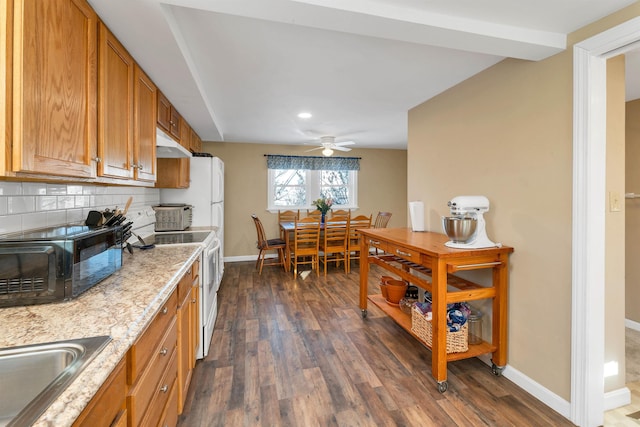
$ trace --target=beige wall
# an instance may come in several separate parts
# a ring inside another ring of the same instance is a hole
[[[605,377],[605,391],[611,391],[625,386],[625,313],[623,309],[625,302],[625,213],[624,209],[625,171],[625,56],[619,56],[607,61],[607,111],[606,186],[608,201],[605,217],[606,248],[605,281],[605,348],[604,361],[617,363],[619,375]],[[619,204],[618,208],[609,204]]]
[[[625,308],[626,318],[640,323],[640,262],[638,262],[638,254],[640,254],[640,199],[626,199],[626,233],[629,238],[626,239],[626,291]],[[625,191],[640,194],[640,169],[638,165],[640,161],[640,100],[635,100],[627,103],[626,114],[626,182]]]
[[[262,220],[267,236],[272,237],[278,236],[277,213],[267,212],[267,171],[265,154],[309,155],[307,146],[272,145],[243,143],[208,142],[203,144],[203,150],[221,158],[225,163],[225,257],[255,256],[257,252],[256,245],[256,231],[250,216],[253,212]],[[359,208],[355,213],[376,216],[379,211],[389,211],[393,214],[388,227],[407,227],[407,150],[355,149],[346,155],[362,158],[360,162],[361,169],[358,175],[358,194]]]
[[[431,227],[437,231],[439,216],[448,214],[446,203],[452,196],[464,194],[484,194],[491,200],[491,209],[486,218],[489,238],[516,248],[511,258],[509,301],[509,364],[565,400],[570,400],[571,325],[572,205],[572,152],[573,52],[570,46],[566,51],[539,62],[507,59],[409,111],[408,166],[408,200],[423,199],[427,205]],[[636,4],[570,36],[572,42],[580,41],[640,14],[640,5]],[[625,372],[620,372],[617,378],[607,379],[607,389],[620,382]],[[617,282],[607,284],[607,295],[620,286]],[[479,276],[476,280],[483,281],[487,277]],[[615,348],[613,357],[620,358]]]

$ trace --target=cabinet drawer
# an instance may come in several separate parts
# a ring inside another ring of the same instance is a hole
[[[147,367],[141,374],[138,380],[131,389],[128,398],[128,406],[130,413],[130,423],[133,427],[139,425],[140,421],[147,411],[153,404],[154,397],[163,386],[162,381],[167,371],[172,369],[177,371],[176,367],[171,367],[172,364],[177,366],[176,356],[177,340],[177,323],[174,321],[167,332],[163,341],[157,348]]]
[[[367,237],[366,238],[368,243],[370,247],[374,247],[384,252],[387,252],[387,246],[388,246],[387,242],[376,240],[375,238]]]
[[[388,244],[387,247],[386,252],[398,256],[407,260],[416,263],[420,263],[421,255],[419,251],[401,246],[392,244]]]
[[[163,413],[158,424],[157,423],[158,427],[173,427],[177,426],[178,420],[178,395],[177,391],[178,387],[176,379],[171,390],[169,394],[168,400]]]
[[[177,354],[174,353],[170,363],[164,375],[156,387],[152,396],[150,404],[139,425],[144,426],[156,426],[165,413],[172,409],[177,413],[177,400],[172,400],[172,394],[176,394],[177,384]],[[174,408],[169,408],[169,405],[174,405]],[[175,427],[175,424],[169,425],[170,426]]]
[[[127,379],[129,384],[133,384],[140,373],[145,367],[153,355],[155,349],[165,333],[171,321],[175,319],[177,307],[177,292],[174,291],[167,301],[162,307],[147,329],[131,348],[128,353],[128,372]]]

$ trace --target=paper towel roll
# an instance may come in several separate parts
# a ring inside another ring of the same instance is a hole
[[[421,231],[425,231],[424,218],[424,206],[423,202],[419,201],[413,201],[409,203],[409,207],[412,229],[413,232]]]

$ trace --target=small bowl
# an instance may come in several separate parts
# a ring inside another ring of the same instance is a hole
[[[472,237],[476,230],[477,224],[477,219],[469,217],[455,217],[442,217],[442,222],[443,228],[447,236],[455,243],[465,243]]]

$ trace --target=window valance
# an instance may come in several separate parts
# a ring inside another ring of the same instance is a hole
[[[315,170],[354,170],[358,171],[360,168],[359,163],[360,157],[332,157],[310,156],[297,156],[275,155],[266,155],[268,169],[292,169]]]

